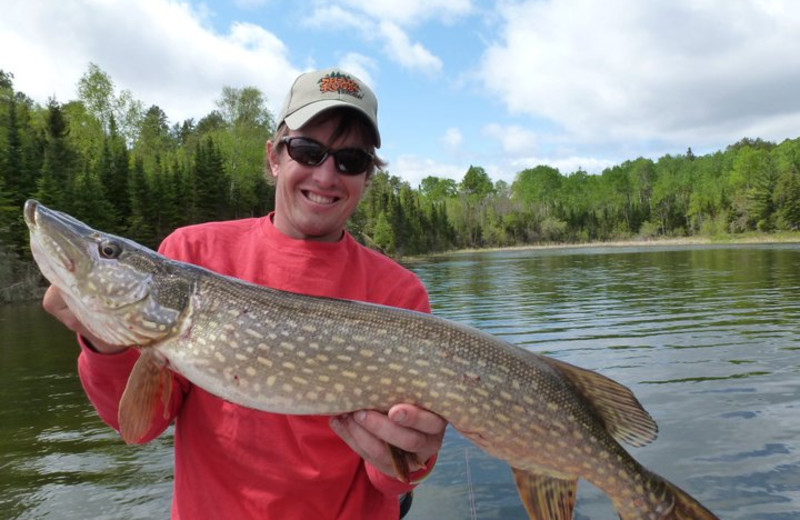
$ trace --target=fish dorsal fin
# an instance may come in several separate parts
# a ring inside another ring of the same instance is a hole
[[[655,440],[658,432],[657,424],[630,390],[626,387],[606,377],[595,372],[580,368],[570,364],[550,358],[542,358],[573,383],[584,397],[592,404],[602,419],[609,433],[616,439],[637,447],[643,446]]]
[[[518,469],[512,467],[519,496],[531,520],[572,520],[576,498],[577,484],[577,479],[562,479]]]
[[[129,444],[139,443],[150,430],[160,409],[166,416],[170,397],[172,384],[170,374],[163,359],[151,349],[143,349],[131,372],[120,402],[118,412],[118,419],[120,427],[120,433],[124,441]]]

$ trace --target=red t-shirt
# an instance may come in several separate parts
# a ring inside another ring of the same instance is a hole
[[[176,375],[169,417],[153,428],[144,441],[157,437],[175,420],[175,470],[172,518],[186,520],[209,519],[377,519],[396,520],[398,516],[398,495],[412,488],[364,463],[330,428],[328,417],[278,415],[245,408],[219,399]],[[166,256],[203,266],[217,272],[278,289],[313,295],[365,301],[426,312],[430,311],[427,292],[416,276],[391,260],[355,242],[347,233],[338,243],[296,240],[283,235],[273,226],[270,217],[203,224],[177,230],[162,243],[159,251]],[[82,345],[78,371],[87,394],[103,420],[118,430],[117,410],[121,394],[139,351],[132,348],[115,355],[101,355]]]

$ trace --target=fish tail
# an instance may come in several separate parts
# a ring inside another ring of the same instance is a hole
[[[642,486],[641,481],[635,487],[624,490],[613,501],[621,520],[718,520],[720,519],[686,492],[654,473],[645,471],[643,474],[647,483]],[[635,488],[637,492],[632,492]]]
[[[667,483],[668,488],[674,496],[675,500],[672,510],[667,515],[663,517],[663,520],[719,520],[717,516],[710,511],[687,493],[671,483]]]

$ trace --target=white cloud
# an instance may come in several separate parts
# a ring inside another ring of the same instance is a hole
[[[372,59],[359,53],[347,53],[339,62],[339,67],[355,75],[369,86],[373,91],[377,90],[377,84],[373,77],[373,71],[377,69],[377,63]]]
[[[345,9],[337,5],[331,5],[327,3],[322,6],[316,7],[307,17],[303,19],[303,24],[307,26],[319,29],[324,28],[332,28],[338,30],[350,28],[354,28],[364,32],[368,32],[373,24],[371,20],[351,10]]]
[[[470,165],[458,165],[441,163],[429,158],[425,158],[413,155],[401,155],[391,162],[387,169],[390,174],[399,176],[408,182],[413,188],[417,188],[421,182],[425,177],[432,176],[452,179],[460,182]]]
[[[414,69],[429,73],[439,72],[442,67],[442,61],[425,48],[421,43],[411,43],[409,37],[399,26],[392,22],[385,21],[380,23],[379,32],[383,37],[385,47],[385,51],[389,57],[404,67],[410,69]]]
[[[523,170],[537,167],[543,165],[558,169],[562,175],[568,175],[581,170],[591,174],[599,174],[605,169],[617,164],[619,162],[586,156],[549,157],[529,156],[518,157],[509,162],[509,168],[505,169],[502,175],[503,179],[510,183],[513,181],[517,173]]]
[[[453,127],[447,129],[441,139],[444,144],[448,148],[452,150],[457,150],[461,145],[463,141],[463,135],[458,128]]]
[[[390,21],[401,26],[406,26],[416,24],[433,19],[450,20],[469,14],[473,9],[470,0],[414,0],[392,1],[360,0],[344,0],[342,3],[373,18],[383,21]]]
[[[439,72],[443,62],[421,43],[412,41],[405,26],[437,16],[453,16],[457,13],[468,12],[470,2],[462,1],[438,2],[399,2],[351,1],[345,0],[337,5],[324,4],[316,7],[304,21],[305,25],[318,29],[331,28],[338,31],[355,29],[365,41],[371,42],[376,41],[382,44],[383,51],[389,59],[405,68],[431,74]]]
[[[484,133],[500,142],[503,150],[513,154],[529,154],[537,148],[537,134],[533,131],[517,125],[502,126],[496,123],[490,123],[484,129]]]
[[[42,0],[12,0],[0,22],[0,48],[16,50],[4,58],[3,68],[15,74],[14,87],[41,102],[54,95],[61,101],[76,99],[76,83],[87,70],[90,59],[110,75],[119,90],[128,89],[147,106],[155,103],[163,108],[173,123],[191,117],[199,119],[211,111],[224,86],[254,86],[264,92],[272,109],[277,110],[291,81],[299,72],[289,64],[286,49],[281,41],[263,28],[247,23],[235,23],[226,34],[216,34],[207,24],[206,13],[191,9],[187,4],[168,0],[102,2],[94,0],[64,0],[57,2]]]
[[[712,135],[730,144],[752,128],[771,131],[759,137],[777,139],[796,136],[800,102],[800,21],[800,4],[790,1],[728,0],[641,2],[637,0],[563,0],[547,2],[531,1],[501,4],[502,38],[487,48],[480,67],[486,88],[499,95],[511,112],[549,120],[567,133],[574,142],[599,143],[627,142],[657,138],[660,142],[701,147]],[[686,143],[687,134],[696,141]]]

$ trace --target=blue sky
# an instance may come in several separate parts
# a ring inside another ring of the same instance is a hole
[[[15,87],[43,105],[51,95],[60,101],[76,99],[76,83],[93,61],[111,76],[118,90],[128,90],[146,106],[159,105],[174,124],[192,116],[196,121],[213,110],[224,86],[260,88],[275,113],[295,76],[306,69],[341,66],[370,83],[378,96],[383,146],[379,154],[389,161],[389,171],[416,186],[428,174],[460,180],[470,165],[483,166],[493,180],[512,182],[517,171],[541,164],[552,165],[566,175],[581,168],[595,174],[624,160],[684,153],[690,146],[696,155],[713,152],[746,137],[779,141],[800,136],[800,2],[789,0],[295,0],[172,1],[168,0],[5,0],[0,25],[0,68],[14,74]]]

